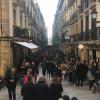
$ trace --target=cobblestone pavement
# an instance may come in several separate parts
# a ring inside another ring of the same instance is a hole
[[[70,96],[71,97],[75,96],[78,97],[79,100],[100,100],[100,92],[97,92],[94,94],[89,91],[87,86],[80,87],[74,86],[73,86],[66,81],[65,80],[62,82],[64,90],[63,95],[66,94]],[[8,98],[8,94],[6,86],[5,88],[3,88],[0,92],[0,100],[10,100]],[[15,100],[22,100],[21,92],[20,91],[20,86],[18,86],[16,90],[17,90],[16,94],[17,92],[17,99]]]

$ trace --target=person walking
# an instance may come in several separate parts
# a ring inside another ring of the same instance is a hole
[[[39,73],[39,71],[37,63],[33,61],[32,64],[32,77],[33,85],[35,83],[36,85],[37,80],[37,76]]]
[[[49,94],[50,94],[49,90],[50,91],[49,85],[48,87],[47,81],[45,77],[40,77],[40,78],[36,85],[35,86],[35,100],[49,100],[50,96]]]
[[[76,72],[78,79],[78,85],[83,86],[83,82],[86,80],[87,76],[88,69],[88,65],[87,65],[85,60],[81,62],[77,65]]]
[[[28,80],[24,85],[21,90],[21,95],[23,96],[23,100],[34,100],[35,95],[34,90],[35,92],[35,88],[33,87],[35,87],[32,82],[31,82],[29,78],[28,79]]]
[[[18,81],[18,76],[17,76],[15,68],[13,68],[12,67],[11,72],[10,71],[6,77],[6,82],[9,96],[9,100],[17,100],[16,99],[16,84]],[[12,98],[13,96],[13,99]]]
[[[43,60],[41,64],[42,66],[42,75],[45,76],[47,68],[46,70],[46,68],[47,58],[45,57],[43,57]]]
[[[89,82],[89,90],[91,90],[96,80],[96,75],[97,77],[96,72],[98,69],[98,67],[95,61],[94,60],[91,64],[90,68],[87,74],[87,75]]]
[[[91,69],[92,68],[90,68],[87,74],[87,76],[89,83],[89,90],[91,90],[95,82],[95,76],[92,74]]]
[[[58,64],[57,66],[56,75],[59,79],[61,83],[62,81],[62,75],[61,64]]]
[[[62,97],[63,88],[62,85],[57,76],[54,76],[50,85],[50,100],[57,100]]]

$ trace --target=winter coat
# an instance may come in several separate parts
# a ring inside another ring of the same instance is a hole
[[[69,73],[76,71],[75,70],[75,64],[72,63],[68,65],[70,66],[68,72]]]
[[[46,82],[40,81],[36,84],[35,89],[35,100],[49,100],[50,96],[49,95],[49,86],[46,84],[44,83]]]
[[[51,84],[50,87],[50,100],[59,100],[57,99],[62,97],[62,95],[63,89],[61,84]]]
[[[13,89],[16,88],[16,84],[18,81],[18,75],[16,74],[12,75],[10,72],[6,77],[6,82],[7,88]]]
[[[77,72],[78,77],[80,77],[80,79],[85,80],[87,76],[88,68],[89,67],[85,64],[82,64],[82,63],[78,65],[76,69],[76,74]]]
[[[34,100],[34,94],[35,96],[34,90],[35,92],[34,88],[35,89],[33,84],[30,82],[27,83],[22,87],[21,92],[22,97],[23,95],[23,100]]]
[[[35,64],[33,65],[32,66],[32,74],[33,76],[39,74],[38,66]]]

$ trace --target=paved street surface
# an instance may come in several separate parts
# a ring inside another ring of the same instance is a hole
[[[0,100],[9,100],[8,95],[7,88],[6,87],[0,91]],[[17,87],[17,93],[16,97],[17,99],[15,100],[22,100],[20,89],[20,87]]]
[[[62,94],[66,94],[70,96],[71,97],[75,96],[78,97],[78,100],[100,100],[100,92],[96,92],[95,94],[91,93],[91,91],[89,91],[87,86],[79,87],[70,85],[69,83],[64,81],[63,85],[64,87],[64,93]]]
[[[100,100],[100,92],[98,92],[94,94],[89,91],[86,86],[81,87],[71,86],[68,82],[64,81],[63,84],[64,89],[64,93],[62,94],[66,94],[70,96],[70,97],[75,96],[77,96],[79,100]],[[7,89],[5,87],[4,90],[3,88],[1,92],[0,90],[0,100],[9,100],[8,97]],[[20,87],[17,87],[17,100],[22,100],[22,98],[20,92]]]
[[[100,92],[98,92],[94,94],[89,91],[87,86],[80,87],[74,86],[73,86],[66,81],[64,79],[63,84],[64,91],[63,95],[66,94],[70,96],[71,97],[75,96],[78,97],[79,100],[100,100]],[[8,97],[8,93],[6,87],[0,91],[0,100],[9,100]],[[18,86],[17,89],[17,99],[15,100],[22,100],[21,91],[20,90],[20,86]]]

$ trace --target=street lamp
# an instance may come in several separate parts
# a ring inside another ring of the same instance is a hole
[[[97,38],[100,39],[100,21],[96,21],[97,15],[97,11],[95,10],[94,9],[91,13],[91,17],[94,21],[95,19],[96,26],[95,24],[97,31],[96,30],[97,33]],[[93,24],[94,24],[94,23],[93,22]]]
[[[91,17],[92,19],[96,19],[97,17],[97,11],[95,10],[94,9],[91,13]]]
[[[80,50],[84,48],[84,45],[83,44],[79,44],[78,47]]]
[[[91,31],[92,29],[91,34],[91,39],[95,39],[93,40],[97,39],[97,31],[96,26],[97,20],[96,22],[97,15],[97,11],[96,10],[92,10],[91,15]]]

